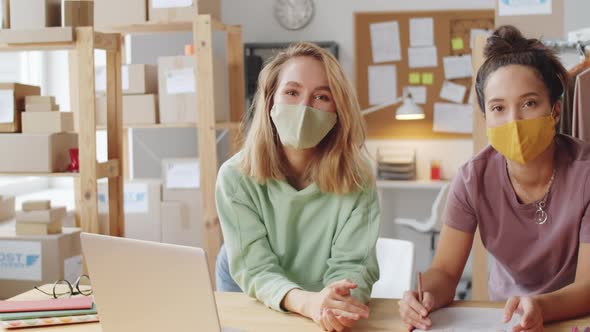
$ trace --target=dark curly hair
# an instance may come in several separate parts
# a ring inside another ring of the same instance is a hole
[[[500,68],[509,65],[523,65],[534,69],[542,80],[547,88],[552,106],[556,103],[567,89],[568,77],[568,73],[554,52],[548,48],[538,39],[528,39],[524,37],[518,29],[513,26],[508,25],[497,28],[488,39],[484,50],[485,62],[480,68],[477,74],[475,86],[478,101],[481,111],[485,113],[484,93],[484,89],[488,76]]]

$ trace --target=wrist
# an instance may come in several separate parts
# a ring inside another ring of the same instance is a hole
[[[548,302],[546,301],[546,297],[542,295],[538,296],[531,296],[531,300],[533,301],[534,307],[535,305],[538,309],[543,321],[545,321],[547,313],[548,305],[547,307]]]
[[[307,307],[308,299],[307,292],[300,289],[292,289],[286,294],[282,304],[283,308],[290,312],[296,313],[304,316],[308,316],[307,311],[308,311]]]

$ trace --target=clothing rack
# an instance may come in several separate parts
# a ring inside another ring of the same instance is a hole
[[[544,40],[543,43],[548,47],[560,50],[569,49],[575,49],[579,51],[582,56],[585,56],[587,47],[590,46],[590,41],[574,41],[576,42],[571,41],[557,40]]]

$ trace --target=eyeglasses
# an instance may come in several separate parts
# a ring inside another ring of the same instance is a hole
[[[86,283],[90,285],[90,279],[88,275],[81,275],[76,281],[73,286],[69,281],[65,280],[60,280],[56,281],[53,285],[52,293],[49,293],[43,290],[38,287],[33,287],[37,290],[43,293],[56,299],[64,297],[69,297],[77,295],[89,296],[93,294],[92,288],[80,287],[80,283],[88,282]],[[63,290],[65,287],[65,291]]]

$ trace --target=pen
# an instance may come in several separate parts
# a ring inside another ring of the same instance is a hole
[[[422,277],[422,273],[420,272],[418,272],[418,295],[419,301],[422,305],[423,299],[423,294]]]

